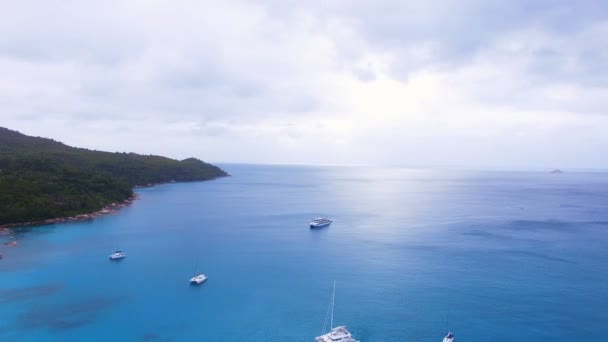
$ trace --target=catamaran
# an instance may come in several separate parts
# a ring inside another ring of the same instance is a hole
[[[335,299],[335,280],[334,285],[332,296],[330,303],[330,307],[326,316],[323,328],[322,329],[322,333],[326,331],[326,327],[328,322],[328,315],[329,317],[329,326],[330,332],[315,338],[315,342],[359,342],[352,337],[351,333],[347,330],[346,326],[340,326],[333,328],[333,319]]]
[[[197,285],[201,284],[207,280],[207,276],[206,276],[202,273],[195,276],[190,279],[190,284]]]
[[[197,262],[197,264],[195,267],[195,272],[194,272],[196,275],[190,279],[190,284],[193,285],[199,285],[203,283],[207,280],[207,276],[205,274],[201,273],[197,274],[198,264]]]
[[[320,228],[328,226],[332,223],[332,220],[331,220],[327,218],[314,218],[310,223],[310,228]]]
[[[109,256],[110,261],[111,260],[120,260],[126,257],[126,254],[122,251],[117,251],[113,253]]]
[[[443,342],[453,342],[454,340],[454,335],[449,329],[449,315],[450,314],[446,315],[446,329],[448,332],[446,336],[444,337]]]

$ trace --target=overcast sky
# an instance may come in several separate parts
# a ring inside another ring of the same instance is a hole
[[[608,168],[608,4],[604,1],[515,0],[337,1],[328,0],[210,1],[110,1],[16,1],[0,0],[0,125],[28,134],[50,137],[72,145],[110,151],[130,151],[181,158],[193,156],[212,162],[399,165],[414,167],[517,168]]]

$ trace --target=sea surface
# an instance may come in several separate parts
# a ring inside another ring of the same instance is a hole
[[[166,184],[137,191],[142,198],[118,213],[90,221],[25,228],[0,237],[2,243],[17,239],[18,245],[0,247],[0,341],[311,341],[321,333],[333,286],[336,280],[335,325],[346,325],[360,341],[441,341],[449,326],[458,341],[596,341],[605,337],[608,326],[608,173],[585,173],[436,171],[389,168],[222,165],[233,177],[204,182]],[[307,223],[314,216],[328,216],[335,221],[330,227],[311,231]],[[187,284],[196,271],[206,273],[210,279],[198,288]],[[129,255],[122,262],[109,262],[108,255],[119,248]]]

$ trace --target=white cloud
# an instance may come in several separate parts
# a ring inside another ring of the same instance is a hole
[[[10,3],[0,15],[0,61],[0,125],[86,147],[162,154],[182,158],[192,155],[209,161],[304,163],[339,163],[490,168],[566,167],[608,167],[608,163],[596,158],[607,142],[603,132],[608,129],[605,57],[608,20],[596,14],[601,3],[583,2],[574,10],[567,4],[540,1],[536,4],[477,1],[434,1],[429,3],[388,1],[370,3],[361,1],[295,2],[258,1],[253,2],[159,1],[29,2]]]

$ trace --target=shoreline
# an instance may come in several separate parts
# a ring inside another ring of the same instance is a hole
[[[134,201],[139,199],[141,195],[135,193],[121,202],[116,202],[108,204],[101,209],[93,212],[71,216],[55,218],[37,221],[33,221],[0,225],[0,235],[3,235],[3,233],[8,232],[13,228],[41,225],[45,225],[70,222],[89,220],[106,215],[115,213],[124,207],[131,205]]]
[[[30,226],[45,225],[89,220],[106,215],[115,213],[124,207],[131,205],[134,201],[139,199],[140,195],[134,191],[130,197],[121,202],[108,204],[101,209],[90,213],[76,215],[72,216],[55,218],[38,221],[31,221],[20,223],[15,223],[0,225],[0,235],[10,234],[11,229]],[[150,183],[143,185],[134,185],[133,190],[149,188],[164,184],[175,183],[181,183],[185,181],[182,181],[171,180],[166,182]],[[194,180],[190,182],[208,181],[231,176],[230,174],[226,173],[227,174],[204,180]]]
[[[214,177],[202,180],[185,180],[187,181],[182,180],[178,181],[174,180],[164,181],[162,182],[150,183],[143,185],[137,185],[133,186],[133,190],[150,188],[155,187],[159,185],[169,184],[180,183],[188,183],[205,182],[214,180],[226,177],[233,177],[229,174],[227,173],[224,175],[216,176]]]

